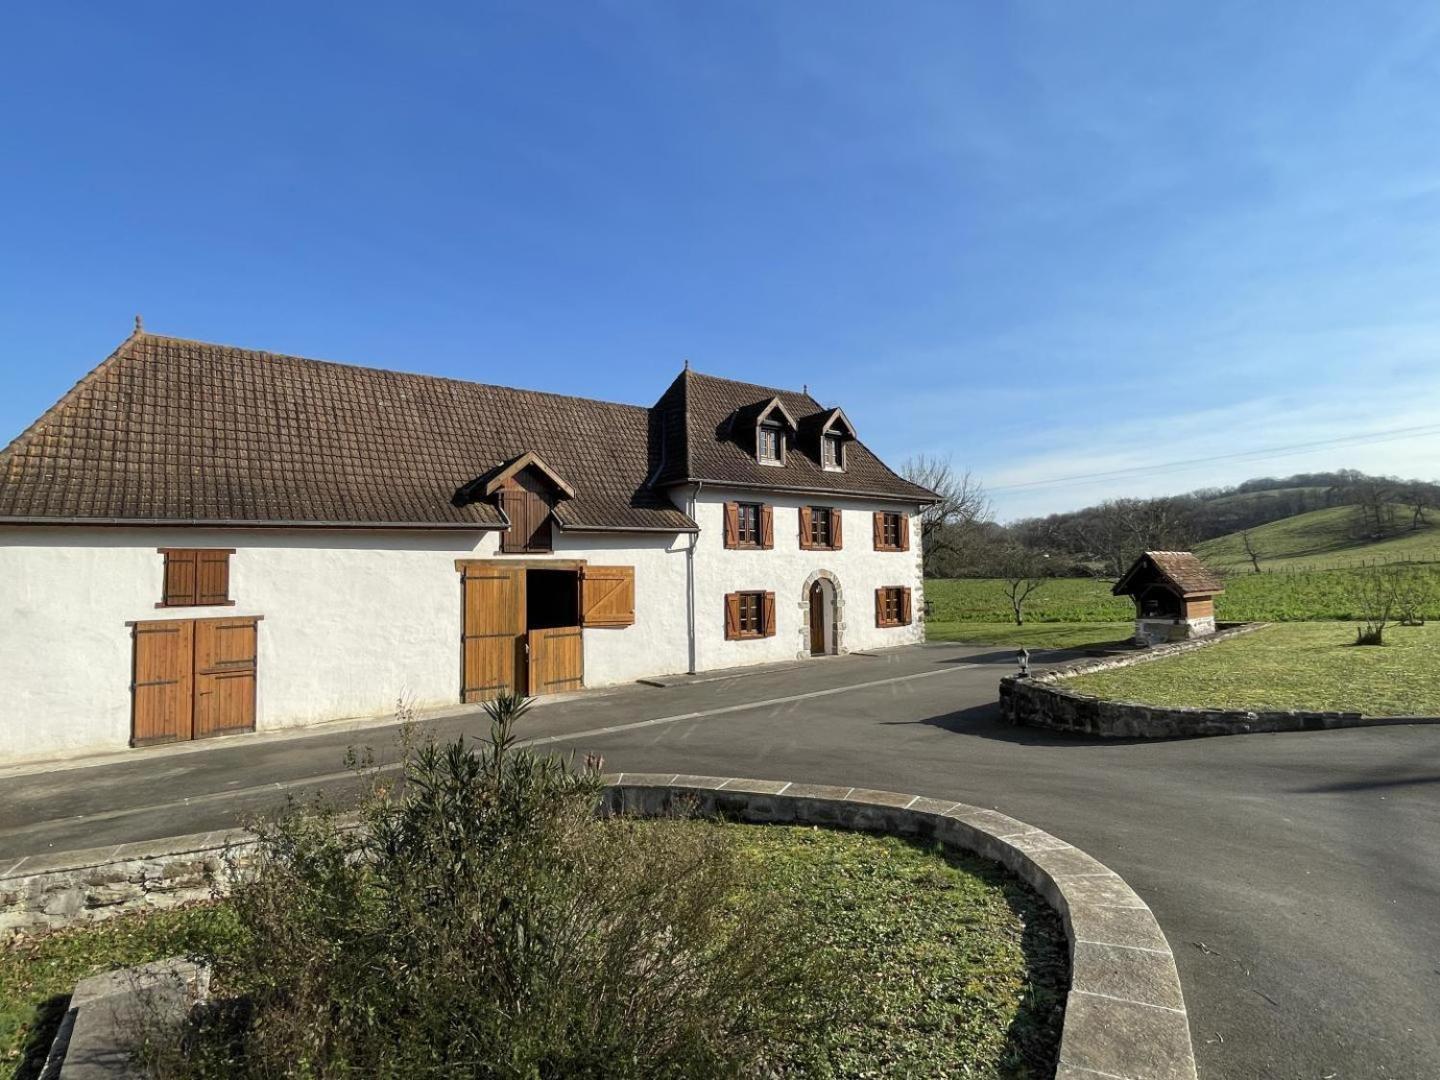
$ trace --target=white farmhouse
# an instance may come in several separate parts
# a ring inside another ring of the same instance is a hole
[[[650,408],[303,359],[155,335],[137,331],[0,454],[0,760],[15,761],[386,714],[402,695],[423,708],[485,699],[508,687],[539,695],[680,673],[901,645],[923,639],[918,513],[934,496],[894,474],[863,445],[843,412],[800,394],[683,371]]]

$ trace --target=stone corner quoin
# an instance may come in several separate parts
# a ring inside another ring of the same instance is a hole
[[[1067,842],[996,811],[955,802],[884,791],[760,780],[664,774],[621,773],[607,776],[603,813],[653,817],[687,809],[753,823],[818,825],[931,839],[951,849],[975,853],[1001,864],[1032,887],[1061,915],[1068,939],[1072,972],[1062,1036],[1057,1077],[1106,1075],[1131,1080],[1195,1080],[1196,1069],[1187,1016],[1173,954],[1151,910],[1119,875]]]
[[[1173,738],[1270,732],[1315,731],[1349,727],[1440,723],[1440,717],[1372,717],[1356,712],[1298,710],[1256,710],[1161,706],[1099,697],[1072,689],[1065,682],[1072,677],[1170,658],[1265,628],[1270,623],[1249,623],[1229,627],[1209,636],[1151,648],[1128,655],[1073,661],[1034,675],[1009,675],[1000,680],[999,697],[1002,719],[1011,724],[1099,738]]]

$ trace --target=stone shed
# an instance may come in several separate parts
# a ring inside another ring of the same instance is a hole
[[[1142,554],[1113,587],[1113,595],[1130,595],[1136,606],[1136,644],[1151,645],[1208,636],[1216,631],[1214,597],[1224,592],[1223,581],[1191,552],[1153,551]]]

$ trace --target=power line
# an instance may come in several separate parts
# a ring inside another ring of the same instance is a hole
[[[1134,466],[1113,470],[1016,483],[987,488],[992,493],[1047,487],[1075,483],[1093,483],[1111,479],[1163,474],[1170,471],[1180,471],[1220,461],[1255,460],[1287,456],[1333,446],[1375,443],[1440,434],[1440,425],[1430,424],[1376,432],[1364,433],[1304,443],[1298,443],[1149,465]]]

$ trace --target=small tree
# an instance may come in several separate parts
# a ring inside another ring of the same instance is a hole
[[[1260,554],[1254,543],[1251,530],[1245,528],[1241,533],[1242,544],[1245,553],[1252,563],[1253,572],[1258,574],[1262,572],[1259,562]]]
[[[1406,567],[1393,571],[1395,606],[1401,626],[1423,626],[1434,598],[1434,574],[1428,568]]]
[[[1393,568],[1372,564],[1362,566],[1355,571],[1352,582],[1352,597],[1359,611],[1364,624],[1357,632],[1356,645],[1383,645],[1384,631],[1391,621],[1397,600],[1397,575]]]
[[[1004,588],[1010,602],[1016,625],[1022,627],[1024,620],[1024,608],[1027,601],[1044,583],[1049,571],[1044,557],[1017,545],[1006,551],[1003,565],[1004,571],[1003,576]]]

